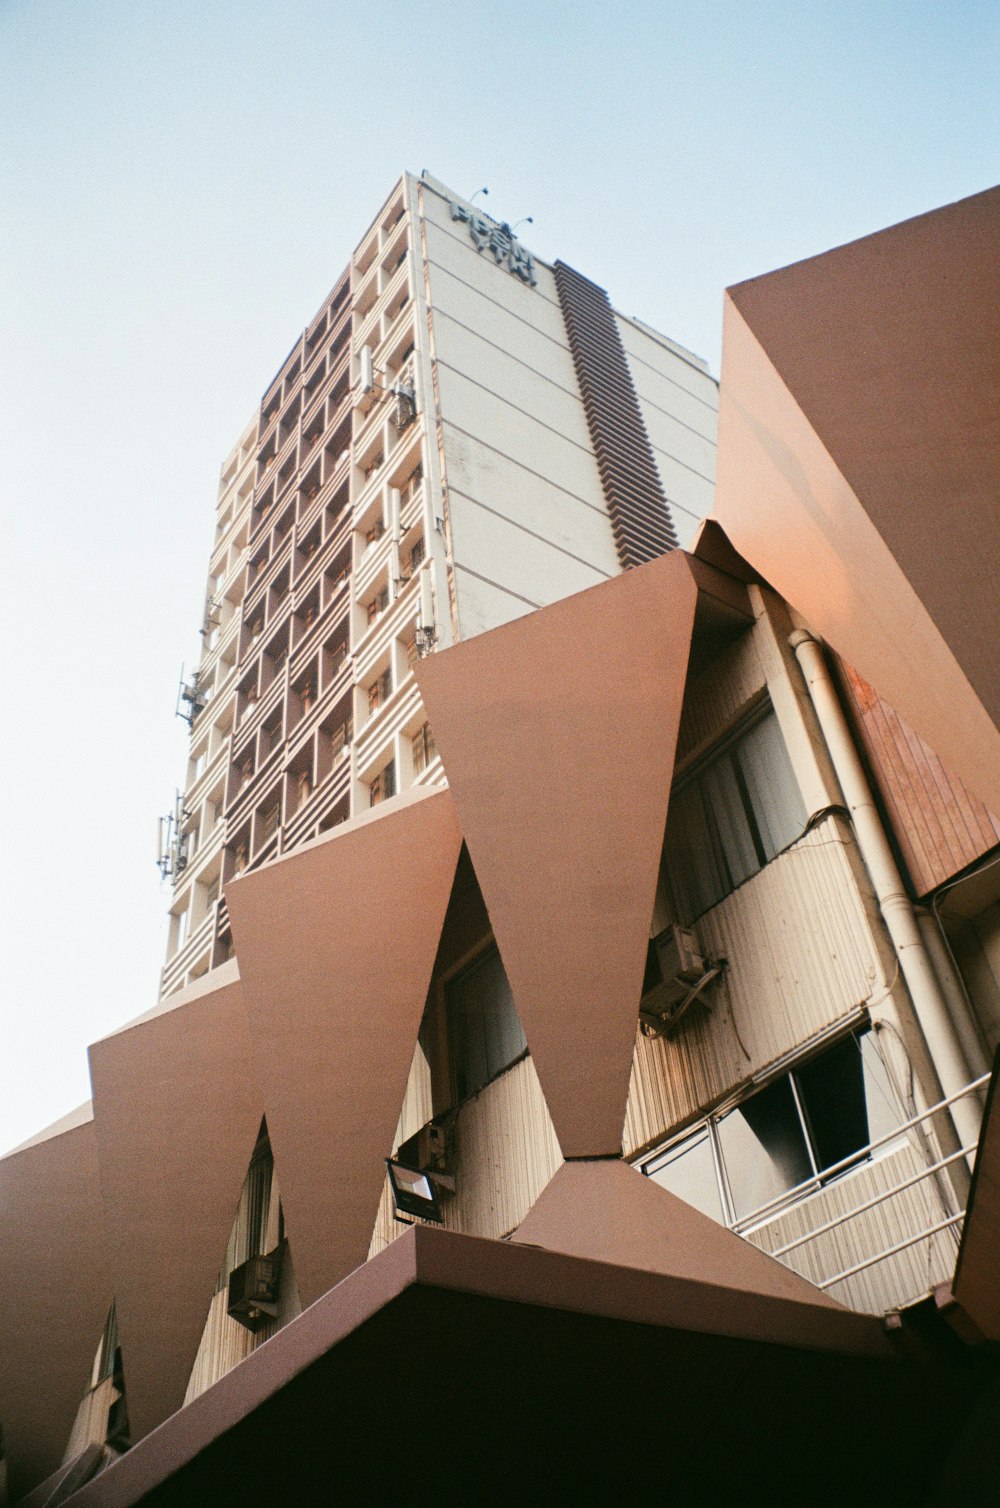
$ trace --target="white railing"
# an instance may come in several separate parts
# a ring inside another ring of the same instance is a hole
[[[808,1279],[824,1291],[836,1287],[949,1230],[957,1247],[965,1211],[941,1177],[949,1167],[964,1161],[969,1168],[976,1151],[975,1145],[962,1146],[948,1154],[937,1156],[913,1172],[908,1172],[904,1161],[902,1176],[891,1177],[884,1187],[806,1230],[773,1246],[763,1235],[793,1214],[798,1224],[835,1184],[838,1175],[869,1167],[889,1169],[890,1157],[872,1162],[873,1152],[889,1153],[911,1131],[924,1127],[958,1100],[975,1094],[990,1082],[987,1073],[951,1095],[776,1198],[770,1200],[736,1222],[732,1228],[790,1266],[789,1257],[819,1242],[822,1253],[824,1240],[916,1186],[932,1180],[941,1218],[933,1219],[927,1204],[916,1228],[908,1227],[899,1205],[892,1215],[898,1238],[871,1250],[871,1233],[863,1231],[859,1240],[851,1233],[845,1242],[834,1238],[825,1243],[828,1257],[840,1254],[829,1271],[822,1269],[823,1256],[813,1250]],[[857,1250],[857,1259],[844,1265],[845,1244]],[[900,1302],[919,1296],[907,1293],[899,1296]],[[908,1211],[911,1218],[916,1214],[916,1206]],[[921,1147],[921,1159],[927,1155]]]

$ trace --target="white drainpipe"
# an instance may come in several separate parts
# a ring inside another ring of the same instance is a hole
[[[855,834],[936,1072],[946,1098],[954,1095],[974,1078],[898,868],[819,643],[807,630],[797,629],[788,637],[801,669],[852,819]],[[955,1101],[950,1112],[962,1145],[976,1147],[979,1138],[982,1109],[974,1094]]]

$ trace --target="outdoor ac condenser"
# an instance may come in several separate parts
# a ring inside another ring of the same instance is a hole
[[[653,941],[667,995],[670,1000],[683,998],[690,986],[698,981],[705,970],[705,961],[699,950],[698,940],[694,930],[676,925],[670,925],[656,936]]]

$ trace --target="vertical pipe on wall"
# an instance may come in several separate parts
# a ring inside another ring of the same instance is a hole
[[[796,629],[789,639],[801,669],[851,815],[858,844],[932,1060],[946,1097],[956,1094],[973,1077],[962,1043],[893,854],[818,641],[805,629]],[[954,1102],[950,1114],[963,1145],[977,1145],[982,1109],[974,1096],[967,1096]]]

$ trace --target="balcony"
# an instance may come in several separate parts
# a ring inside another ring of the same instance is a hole
[[[936,1125],[952,1103],[986,1088],[988,1073],[946,1100],[915,1116],[730,1226],[733,1230],[855,1311],[877,1314],[902,1308],[938,1285],[952,1281],[965,1212],[948,1172],[956,1168],[964,1184],[969,1160],[977,1149],[967,1145],[948,1152],[928,1150]]]

